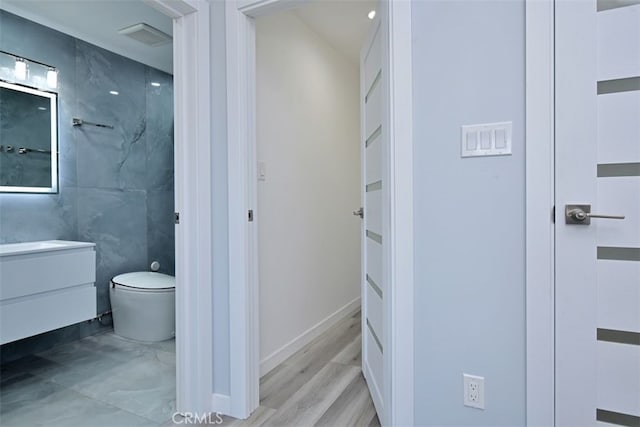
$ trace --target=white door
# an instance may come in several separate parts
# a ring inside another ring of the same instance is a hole
[[[557,425],[587,426],[602,423],[640,426],[640,2],[604,0],[556,0],[556,74],[556,158],[556,421]],[[589,217],[581,213],[589,210],[585,207],[576,207],[571,214],[574,224],[566,224],[565,207],[570,204],[591,206],[591,213],[626,217],[621,219]]]
[[[385,286],[383,260],[386,241],[383,229],[383,198],[386,193],[383,160],[386,156],[388,131],[383,128],[383,109],[385,94],[382,75],[382,50],[380,20],[376,19],[372,24],[370,32],[361,51],[360,69],[361,79],[361,104],[362,198],[363,203],[362,242],[362,370],[379,417],[383,419],[383,380],[384,328],[383,301]]]

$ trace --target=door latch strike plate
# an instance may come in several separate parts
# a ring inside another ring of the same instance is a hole
[[[254,218],[254,215],[253,210],[248,210],[248,220],[249,222],[253,222]]]
[[[174,223],[176,224],[180,224],[180,216],[179,212],[174,212]]]

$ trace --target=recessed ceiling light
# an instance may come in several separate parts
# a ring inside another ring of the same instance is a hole
[[[376,14],[376,11],[375,10],[371,10],[368,14],[369,15],[367,15],[370,20],[373,20]]]
[[[161,85],[160,83],[156,82],[151,82],[151,85],[155,87],[160,87]]]
[[[45,111],[48,109],[44,107],[38,107],[38,110]]]
[[[110,94],[115,95],[119,95],[119,93],[120,92],[116,91],[113,90],[109,92]]]

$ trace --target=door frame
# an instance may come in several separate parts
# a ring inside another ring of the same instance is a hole
[[[245,419],[259,404],[259,356],[257,227],[246,219],[248,211],[255,208],[257,199],[255,93],[256,87],[255,64],[255,17],[284,10],[305,0],[235,0],[226,3],[225,18],[227,81],[228,190],[229,201],[230,375],[230,415]],[[390,356],[384,368],[384,376],[392,380],[385,384],[384,398],[388,405],[382,425],[413,425],[413,339],[413,164],[411,56],[411,2],[396,0],[384,0],[379,3],[388,10],[388,35],[383,42],[388,44],[390,56],[383,66],[387,72],[390,96],[388,115],[390,140],[388,156],[390,205],[389,210],[389,250],[386,256],[389,283],[393,284],[388,300],[389,319],[385,319],[385,348],[389,349]]]
[[[555,227],[554,223],[555,185],[555,57],[554,0],[526,0],[526,424],[532,426],[555,425]]]
[[[176,283],[176,412],[205,415],[214,411],[213,378],[213,348],[212,285],[213,281],[211,265],[213,240],[211,229],[212,206],[211,127],[211,92],[210,5],[206,0],[143,0],[149,5],[173,19],[174,113],[175,212],[179,212],[180,220],[176,228],[175,261]]]

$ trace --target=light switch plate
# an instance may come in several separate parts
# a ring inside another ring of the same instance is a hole
[[[265,162],[263,161],[258,161],[258,180],[261,181],[266,181],[266,169]]]
[[[462,126],[461,139],[461,157],[497,156],[512,155],[512,122],[500,122],[487,124],[469,125]]]

